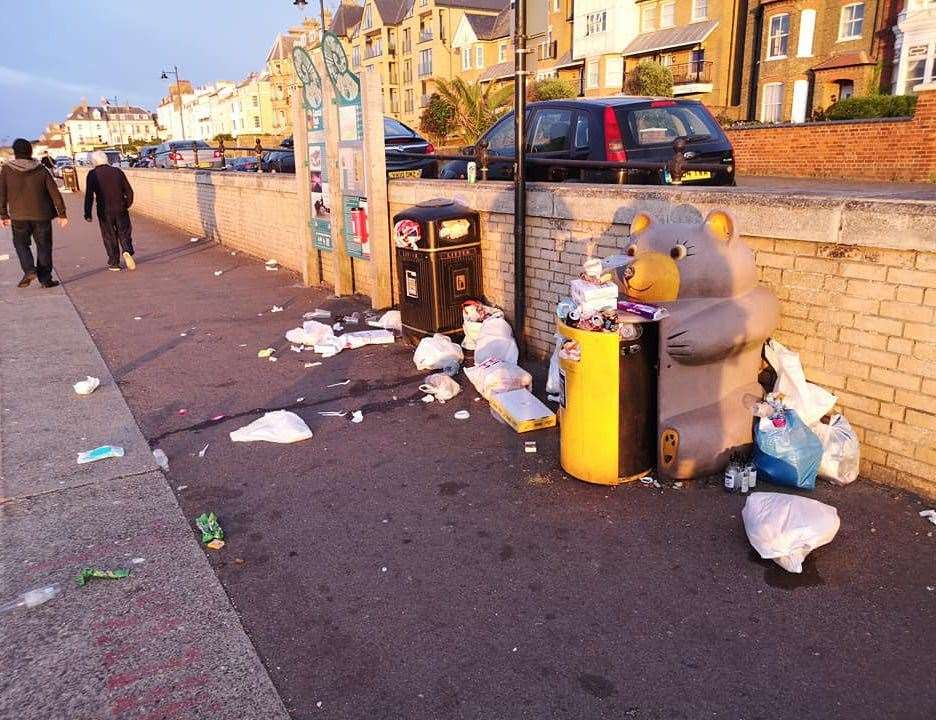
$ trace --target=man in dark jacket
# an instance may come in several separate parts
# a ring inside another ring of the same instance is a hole
[[[95,166],[87,177],[84,211],[86,221],[91,222],[91,211],[95,196],[97,200],[97,212],[102,239],[107,253],[108,269],[114,271],[120,271],[121,248],[124,261],[129,270],[134,270],[136,266],[132,241],[132,227],[128,210],[133,202],[133,191],[126,176],[120,168],[109,165],[106,154],[100,150],[92,153],[92,161]]]
[[[46,152],[42,158],[41,163],[50,173],[54,171],[55,164],[48,152]]]
[[[17,287],[24,288],[37,278],[43,287],[56,287],[59,283],[52,279],[52,253],[53,241],[51,220],[57,216],[62,229],[67,225],[66,208],[54,178],[39,161],[32,158],[32,146],[29,141],[19,138],[13,142],[14,160],[7,162],[0,171],[0,219],[4,227],[9,227],[12,220],[13,243],[24,274]],[[34,259],[31,247],[31,239],[36,245],[36,255]]]

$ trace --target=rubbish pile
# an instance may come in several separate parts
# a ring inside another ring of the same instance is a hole
[[[334,356],[346,349],[354,349],[373,344],[392,344],[396,341],[394,333],[388,329],[376,329],[348,332],[341,335],[335,335],[335,326],[342,327],[339,323],[331,326],[313,319],[304,321],[302,326],[288,330],[284,337],[299,351],[303,348],[310,349],[326,358]],[[387,324],[393,327],[392,317]]]

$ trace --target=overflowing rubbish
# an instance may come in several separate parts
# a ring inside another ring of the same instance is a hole
[[[619,292],[618,284],[610,281],[598,282],[584,276],[571,281],[571,297],[577,307],[581,309],[582,313],[594,313],[607,309],[616,310]]]
[[[200,239],[196,237],[189,238],[191,243],[196,243],[200,241]]]
[[[390,330],[382,329],[376,329],[374,330],[365,330],[346,333],[339,338],[343,342],[343,346],[347,349],[356,349],[367,345],[382,344],[393,344],[396,339],[394,335]]]
[[[460,385],[451,377],[443,373],[435,373],[426,377],[424,383],[419,386],[420,391],[431,395],[437,400],[441,402],[447,401],[458,395],[461,391]]]
[[[249,424],[230,433],[230,439],[234,442],[252,442],[259,441],[283,444],[298,442],[312,437],[312,433],[308,426],[302,418],[294,413],[284,410],[278,410],[267,413]]]
[[[94,392],[100,385],[100,381],[98,378],[91,376],[87,376],[85,380],[78,381],[73,386],[75,392],[79,395],[86,396]]]
[[[758,473],[762,473],[769,482],[784,486],[812,490],[815,486],[815,481],[823,454],[822,444],[816,434],[805,425],[795,410],[784,409],[768,417],[760,417],[754,429],[755,450],[754,460]]]
[[[423,338],[419,343],[414,354],[414,362],[418,370],[445,370],[449,368],[458,368],[464,359],[462,348],[451,340],[447,335],[437,334]]]
[[[465,375],[483,398],[489,401],[496,394],[521,389],[532,389],[532,376],[527,371],[513,363],[493,358],[478,365],[464,368]]]
[[[744,458],[741,454],[733,453],[724,471],[724,488],[726,492],[746,494],[756,488],[757,473],[755,465],[752,460]]]
[[[19,608],[23,608],[30,609],[41,605],[55,598],[61,591],[61,586],[57,584],[53,584],[31,590],[21,594],[14,599],[0,605],[0,614],[11,612]]]
[[[317,361],[316,362],[312,362],[304,363],[303,367],[307,369],[319,366],[323,363]]]
[[[315,346],[327,341],[334,337],[334,332],[330,326],[315,320],[308,320],[303,323],[302,327],[292,329],[286,332],[285,337],[291,343],[299,345]]]
[[[302,352],[302,348],[298,346],[294,345],[290,345],[290,350],[293,352],[300,353]]]
[[[338,332],[340,332],[344,330],[343,326],[341,322],[335,322],[332,326],[333,331]]]
[[[275,353],[275,349],[271,348],[266,348],[258,351],[257,357],[263,359],[271,357]]]
[[[201,539],[204,544],[208,544],[214,540],[224,540],[224,534],[216,515],[213,511],[208,513],[203,513],[196,518],[195,522],[196,526],[201,533]]]
[[[777,378],[773,388],[773,393],[782,397],[785,406],[796,411],[800,419],[808,426],[814,425],[825,415],[831,412],[837,401],[837,397],[819,386],[807,381],[801,363],[799,354],[788,349],[774,338],[765,345],[764,355],[777,374]]]
[[[330,319],[332,315],[331,311],[324,309],[317,309],[307,312],[302,316],[304,320],[311,320]]]
[[[368,325],[394,332],[402,332],[402,322],[400,310],[389,310],[382,315],[378,320],[368,320]]]
[[[158,448],[151,451],[157,464],[164,472],[169,472],[169,463],[168,458],[164,451]]]
[[[465,350],[474,350],[483,322],[490,318],[504,318],[503,310],[492,306],[488,306],[476,300],[470,300],[462,303],[463,326],[464,338],[461,344]]]
[[[342,316],[342,322],[346,324],[352,324],[356,325],[360,323],[361,317],[360,313],[355,312],[350,315]]]
[[[669,312],[667,308],[649,304],[623,300],[617,302],[617,308],[631,314],[637,315],[642,318],[657,321],[661,320],[669,316]]]
[[[92,450],[79,453],[77,459],[77,464],[86,464],[109,458],[120,458],[124,456],[124,448],[117,446],[106,445],[98,447]]]
[[[818,422],[811,427],[819,439],[823,448],[822,457],[818,472],[819,476],[836,485],[847,485],[858,478],[860,463],[860,443],[857,435],[843,415],[837,414],[831,417],[829,423]]]
[[[460,410],[455,412],[453,417],[458,420],[466,420],[470,418],[470,413],[466,410]]]
[[[743,523],[749,542],[763,559],[773,560],[787,571],[801,574],[803,560],[812,550],[832,542],[840,526],[840,520],[836,508],[815,500],[794,495],[766,492],[756,492],[749,496],[742,511]]]
[[[83,586],[93,579],[124,579],[130,575],[130,569],[126,569],[120,568],[112,570],[103,570],[95,568],[83,568],[75,579],[79,586]]]
[[[556,415],[527,389],[523,388],[494,394],[490,400],[491,409],[503,420],[518,433],[556,426]]]
[[[519,351],[510,326],[503,318],[491,317],[482,322],[475,342],[474,361],[477,366],[491,359],[496,359],[510,363],[516,364],[519,358]]]

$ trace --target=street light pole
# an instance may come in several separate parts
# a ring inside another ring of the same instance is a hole
[[[525,130],[527,59],[526,34],[526,0],[515,0],[514,30],[515,70],[515,116],[514,120],[515,140],[514,204],[514,324],[519,346],[521,357],[525,357],[526,345],[524,332],[526,300],[525,293],[525,252],[526,242],[525,223],[526,217]]]
[[[174,75],[176,82],[176,88],[179,100],[180,120],[180,125],[182,137],[182,140],[185,140],[184,117],[182,95],[178,69],[176,65],[173,65],[173,69],[162,71],[161,79],[168,79],[168,74]]]

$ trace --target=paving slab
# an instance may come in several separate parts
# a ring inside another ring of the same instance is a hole
[[[62,592],[44,605],[0,615],[3,631],[0,700],[0,716],[27,720],[52,718],[93,719],[213,718],[234,720],[287,717],[266,673],[162,476],[159,471],[128,478],[117,478],[0,505],[0,585],[5,595],[56,584]],[[130,568],[130,576],[121,580],[94,580],[80,588],[74,579],[82,567]]]

